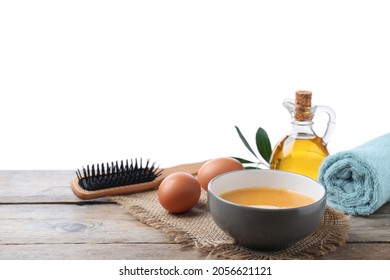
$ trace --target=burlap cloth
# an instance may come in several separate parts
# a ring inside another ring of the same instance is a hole
[[[213,221],[208,210],[207,201],[207,193],[203,190],[201,196],[199,203],[187,213],[176,215],[168,213],[159,203],[157,196],[157,190],[123,196],[118,196],[112,197],[112,200],[120,204],[143,223],[161,230],[176,242],[181,245],[195,247],[201,251],[206,252],[215,257],[227,259],[314,259],[334,251],[345,243],[347,238],[349,226],[349,217],[327,206],[323,220],[317,231],[305,239],[294,244],[286,249],[275,251],[258,251],[249,249],[239,245],[229,236],[219,229]]]

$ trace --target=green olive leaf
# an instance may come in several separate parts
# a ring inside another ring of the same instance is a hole
[[[255,162],[251,161],[238,157],[231,157],[233,158],[240,162],[240,163],[245,164],[255,164]]]
[[[258,157],[252,149],[243,135],[240,130],[236,125],[235,127],[240,138],[249,151],[258,159],[259,159]]]
[[[256,142],[257,148],[260,154],[267,163],[269,163],[272,152],[271,144],[267,133],[266,132],[263,128],[259,127],[256,134]]]

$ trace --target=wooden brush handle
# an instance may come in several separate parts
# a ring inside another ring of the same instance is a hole
[[[196,175],[201,166],[206,162],[204,160],[203,162],[193,163],[179,165],[167,168],[164,169],[160,177],[158,178],[164,178],[171,174],[178,172],[185,172],[189,173],[193,175]]]
[[[205,161],[201,162],[179,165],[167,168],[165,168],[160,176],[150,182],[141,183],[110,188],[92,191],[85,190],[79,186],[79,181],[77,177],[73,178],[71,182],[71,188],[75,195],[81,199],[85,200],[90,199],[94,199],[109,196],[121,195],[150,190],[157,188],[160,184],[167,176],[176,172],[187,172],[196,175],[199,169],[205,162]]]

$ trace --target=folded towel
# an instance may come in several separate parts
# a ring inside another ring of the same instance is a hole
[[[341,152],[328,156],[323,162],[320,167],[319,180],[327,189],[328,205],[351,215],[368,215],[373,213],[384,204],[390,200],[390,133],[374,139],[352,150]]]

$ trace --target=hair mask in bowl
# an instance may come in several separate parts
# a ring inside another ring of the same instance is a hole
[[[283,188],[257,187],[250,187],[248,188],[242,188],[221,194],[220,197],[231,202],[243,205],[255,207],[266,208],[286,208],[299,207],[303,206],[308,205],[314,202],[314,199],[301,193]]]
[[[211,217],[221,230],[232,237],[239,243],[244,246],[255,249],[266,250],[274,250],[286,248],[296,242],[303,239],[313,233],[320,225],[324,214],[326,202],[326,192],[324,187],[318,182],[308,177],[294,173],[275,170],[243,170],[241,171],[235,171],[223,174],[210,181],[208,188],[208,201]],[[266,186],[276,189],[285,188],[308,196],[314,199],[314,202],[306,206],[278,209],[268,209],[246,206],[230,202],[222,198],[221,195],[228,192],[240,189],[249,188],[255,186]]]

